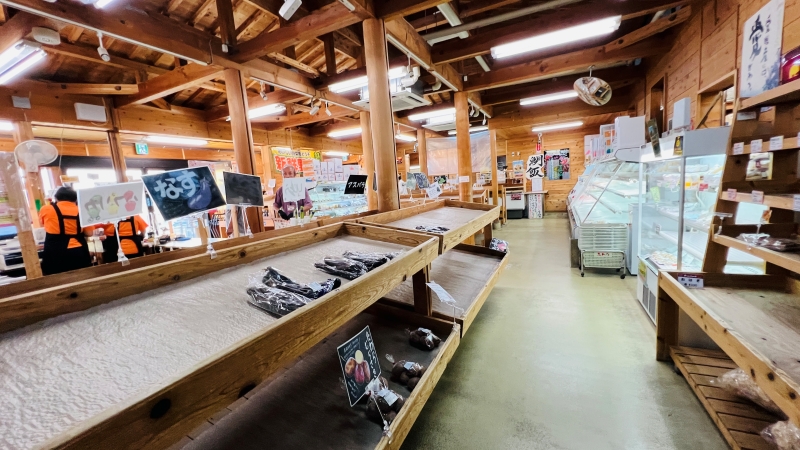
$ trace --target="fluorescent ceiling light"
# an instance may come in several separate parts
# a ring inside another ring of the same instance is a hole
[[[101,9],[113,1],[114,0],[99,0],[95,2],[94,5],[96,8]]]
[[[409,167],[409,170],[419,170],[420,168],[420,166],[418,165],[414,165]]]
[[[602,35],[609,34],[615,31],[619,28],[621,20],[621,16],[615,16],[560,30],[509,43],[491,48],[492,57],[496,59],[502,58],[564,44]]]
[[[0,121],[0,131],[13,131],[13,126],[12,122],[8,121]]]
[[[434,45],[434,44],[457,38],[464,39],[469,37],[469,31],[462,31],[455,34],[442,36],[431,39],[427,41],[429,45]]]
[[[368,80],[367,75],[332,84],[328,86],[328,90],[335,93],[342,93],[362,88],[368,86]],[[402,77],[405,73],[407,69],[403,66],[389,69],[388,76],[389,80]]]
[[[416,137],[397,133],[395,136],[396,139],[405,142],[416,142],[417,138]]]
[[[26,70],[46,57],[46,55],[39,45],[34,43],[22,40],[4,51],[0,56],[0,85],[7,83]]]
[[[427,120],[426,125],[431,126],[451,123],[455,123],[455,114],[451,114],[447,115],[443,115],[437,116],[432,117]]]
[[[355,128],[348,129],[338,130],[328,133],[328,137],[334,138],[351,136],[361,134],[361,128],[359,127]]]
[[[192,146],[204,146],[208,144],[208,141],[200,139],[183,138],[179,137],[163,136],[148,136],[144,139],[148,142],[158,143],[165,144],[170,144]]]
[[[578,93],[573,90],[537,96],[527,98],[519,100],[521,106],[538,104],[543,103],[559,100],[573,98],[577,97]]]
[[[559,129],[572,128],[578,127],[583,125],[583,121],[575,121],[571,122],[568,122],[556,124],[539,126],[532,128],[532,132],[539,132]]]
[[[348,157],[350,153],[338,151],[325,151],[324,153],[329,156],[335,156],[344,157]]]
[[[411,121],[420,121],[440,116],[446,116],[455,114],[455,109],[456,108],[452,107],[424,113],[414,114],[409,115],[408,118]]]
[[[248,118],[253,119],[269,115],[280,113],[285,111],[286,109],[285,105],[279,103],[265,106],[253,109],[248,112]]]
[[[469,133],[484,131],[488,130],[488,126],[477,126],[475,127],[471,127],[468,129]],[[448,130],[448,135],[455,135],[457,134],[456,130],[450,130],[449,132]]]

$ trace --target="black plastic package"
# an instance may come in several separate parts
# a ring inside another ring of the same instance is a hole
[[[365,264],[348,258],[332,256],[326,256],[322,262],[318,262],[314,264],[315,267],[325,272],[351,280],[353,280],[367,273],[368,270]]]
[[[274,267],[267,267],[262,281],[264,285],[275,288],[298,294],[310,299],[317,299],[337,288],[341,285],[341,280],[335,278],[326,280],[320,283],[315,283],[303,284],[297,283],[279,272]]]
[[[409,343],[413,346],[422,350],[430,351],[437,347],[441,343],[441,339],[430,330],[425,328],[419,328],[415,330],[408,331]]]
[[[430,226],[420,225],[415,227],[416,230],[418,230],[432,233],[443,234],[448,231],[449,231],[449,228],[444,227],[440,226]]]
[[[301,295],[272,287],[264,286],[256,286],[246,289],[251,298],[248,302],[252,305],[269,313],[277,317],[282,317],[307,304],[312,300]]]
[[[400,253],[387,253],[365,252],[356,252],[348,251],[341,255],[345,258],[363,263],[366,267],[368,271],[370,271],[388,262]]]

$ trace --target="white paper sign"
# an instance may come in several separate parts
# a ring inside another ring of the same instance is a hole
[[[540,178],[544,178],[544,166],[545,154],[535,154],[528,157],[526,169],[525,174],[525,178],[529,179]]]
[[[334,173],[342,173],[343,171],[343,163],[342,159],[338,158],[334,158],[336,159],[333,159],[334,167]]]
[[[754,96],[778,86],[780,81],[781,49],[785,0],[772,0],[747,19],[742,30],[743,37],[742,41],[740,87],[740,97],[745,98]]]
[[[740,155],[744,153],[744,143],[742,142],[738,142],[733,144],[733,146],[732,151],[733,155]]]
[[[800,211],[800,195],[795,194],[794,196],[793,194],[793,210],[796,211]]]
[[[775,136],[771,138],[770,137],[769,145],[769,149],[770,151],[777,150],[781,150],[783,147],[783,140],[784,140],[783,136]]]
[[[691,289],[702,289],[704,286],[704,280],[701,275],[693,274],[679,274],[677,278],[679,282],[684,286]]]
[[[451,305],[455,305],[456,303],[455,299],[441,286],[434,282],[430,282],[425,284],[436,294],[441,302]]]
[[[436,199],[437,198],[441,195],[442,191],[440,185],[438,183],[431,185],[429,188],[425,189],[428,197],[432,199]]]
[[[282,188],[284,202],[294,202],[306,199],[306,186],[305,179],[301,178],[284,178]]]
[[[762,191],[753,191],[751,192],[752,202],[758,204],[763,204],[764,198],[764,192]]]
[[[531,181],[531,189],[533,192],[542,191],[543,189],[543,178],[532,178]]]
[[[727,189],[726,193],[727,197],[728,200],[735,201],[737,197],[737,190],[735,189]]]
[[[459,176],[459,183],[469,183],[470,181],[470,176],[466,175],[468,176]]]
[[[751,154],[755,153],[759,153],[762,152],[763,143],[764,142],[760,139],[756,140],[752,140],[750,144],[750,152]]]
[[[274,188],[276,185],[276,179],[270,179],[268,182],[268,187],[270,188]]]
[[[77,199],[79,207],[80,223],[81,227],[102,223],[113,222],[142,212],[144,204],[144,184],[140,181],[126,183],[112,184],[77,190]]]

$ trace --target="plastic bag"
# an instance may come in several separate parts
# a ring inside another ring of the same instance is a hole
[[[391,379],[394,381],[407,386],[411,392],[415,388],[419,381],[426,371],[426,367],[418,363],[410,361],[402,360],[395,362],[391,355],[387,355],[387,359],[393,363]]]
[[[752,246],[760,247],[780,252],[796,252],[800,251],[800,242],[793,239],[781,238],[774,238],[767,234],[762,233],[758,234],[754,233],[742,233],[737,238]]]
[[[326,280],[320,283],[315,283],[303,284],[297,283],[279,272],[274,267],[267,267],[264,274],[262,281],[264,285],[275,288],[298,294],[310,299],[317,299],[337,288],[341,286],[341,281],[337,278]]]
[[[711,380],[711,384],[716,387],[723,389],[739,397],[749,400],[781,418],[787,418],[781,410],[747,374],[740,368],[725,373],[716,378]]]
[[[443,234],[448,231],[449,231],[449,228],[444,227],[440,226],[430,226],[420,225],[415,227],[416,230],[418,230],[432,233]]]
[[[770,425],[763,430],[762,429],[761,435],[765,440],[775,446],[780,450],[800,450],[800,430],[790,421],[781,421]]]
[[[379,377],[372,381],[367,387],[367,392],[368,400],[366,410],[366,414],[369,419],[381,425],[384,425],[384,418],[388,423],[392,423],[398,413],[404,405],[405,399],[398,393],[388,388],[388,383],[385,378]]]
[[[318,262],[314,264],[315,267],[325,272],[345,278],[349,280],[353,280],[367,273],[368,271],[367,267],[362,263],[348,258],[332,256],[325,256],[322,262]]]
[[[504,253],[507,253],[508,247],[508,243],[507,241],[495,238],[492,238],[489,245],[492,250],[495,250],[500,251]]]
[[[358,252],[346,251],[342,256],[345,258],[363,263],[367,268],[368,272],[388,262],[398,255],[399,252],[390,253],[364,252]]]
[[[441,343],[441,339],[434,334],[431,330],[424,328],[419,328],[415,330],[408,331],[409,343],[413,346],[422,350],[430,351],[437,347]]]

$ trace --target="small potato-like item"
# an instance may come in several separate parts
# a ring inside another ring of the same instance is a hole
[[[397,415],[394,411],[390,411],[387,416],[387,421],[390,423],[392,423],[395,419]]]
[[[405,401],[403,397],[398,395],[398,398],[392,406],[395,412],[399,412],[403,406]]]
[[[403,372],[399,377],[399,382],[402,384],[406,385],[408,382],[410,378],[406,372]]]
[[[395,363],[394,364],[392,368],[392,375],[396,377],[399,377],[405,370],[404,365],[407,361],[402,360]]]
[[[351,377],[354,375],[355,369],[357,364],[355,359],[351,357],[347,361],[345,367],[345,372],[346,376]]]
[[[410,391],[411,389],[413,391],[420,379],[419,377],[409,379],[407,386],[408,387]]]

